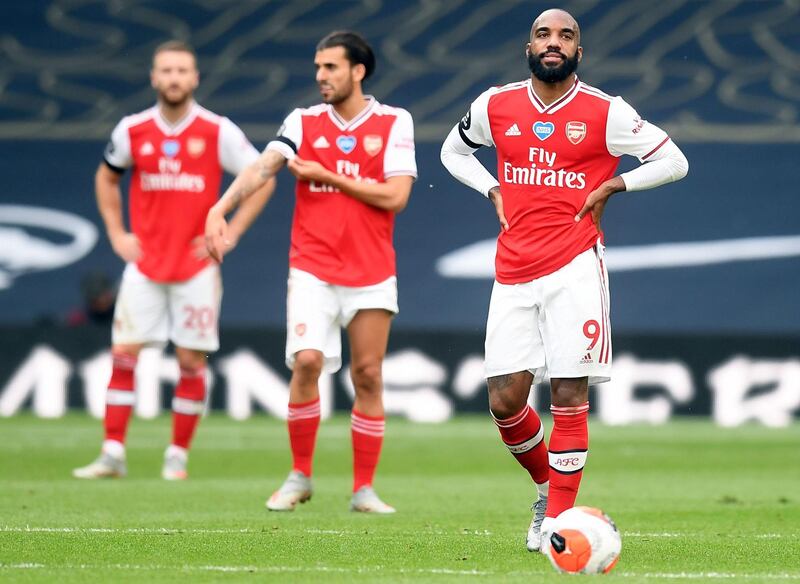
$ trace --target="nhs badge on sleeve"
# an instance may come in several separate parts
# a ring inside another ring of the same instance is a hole
[[[358,140],[353,136],[349,136],[341,135],[336,140],[336,144],[339,149],[346,154],[348,154],[353,151],[356,146]]]
[[[175,140],[167,140],[161,143],[161,149],[164,155],[171,158],[176,156],[180,150],[180,143]]]
[[[533,124],[532,128],[535,135],[541,140],[545,140],[551,136],[554,132],[555,128],[553,122],[542,122],[538,121]]]

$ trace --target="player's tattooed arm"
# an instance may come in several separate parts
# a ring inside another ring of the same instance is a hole
[[[233,245],[234,239],[241,233],[229,233],[229,228],[225,216],[232,211],[255,192],[270,189],[269,182],[287,161],[282,154],[274,150],[269,149],[262,153],[256,161],[246,167],[235,179],[220,199],[210,210],[207,216],[205,230],[205,242],[210,256],[220,264],[224,255]],[[256,216],[252,216],[247,224],[248,226]]]
[[[264,185],[242,201],[229,223],[228,230],[228,240],[226,252],[230,252],[235,247],[242,236],[249,228],[261,212],[270,199],[274,191],[276,184],[275,176],[269,175]]]
[[[253,163],[244,169],[231,184],[212,210],[216,209],[224,214],[231,212],[242,203],[245,199],[264,186],[269,179],[275,176],[286,161],[283,155],[275,150],[267,150]]]
[[[397,213],[404,209],[408,201],[414,180],[411,175],[400,175],[389,177],[384,183],[369,183],[338,174],[327,169],[318,162],[295,157],[288,163],[288,168],[298,180],[330,185],[345,194],[362,202],[379,208]]]

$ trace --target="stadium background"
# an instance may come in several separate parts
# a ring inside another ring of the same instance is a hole
[[[185,38],[197,48],[201,73],[198,102],[240,124],[257,147],[264,147],[292,106],[318,102],[312,63],[315,41],[335,27],[363,31],[378,52],[378,71],[365,88],[381,101],[410,109],[417,127],[419,179],[396,228],[401,310],[395,324],[386,366],[387,410],[416,420],[443,421],[459,410],[486,410],[480,366],[483,326],[491,283],[485,245],[497,232],[493,211],[483,198],[452,180],[437,160],[440,142],[480,90],[527,76],[523,53],[531,18],[550,3],[513,1],[392,2],[382,1],[115,2],[35,0],[2,4],[0,50],[0,416],[31,407],[41,416],[58,417],[70,406],[100,413],[108,368],[108,325],[67,324],[82,304],[81,279],[97,269],[116,279],[122,266],[109,247],[93,202],[92,177],[111,129],[123,115],[146,108],[154,101],[147,78],[152,48],[169,37]],[[800,237],[794,203],[798,194],[800,127],[800,7],[795,1],[668,1],[655,4],[630,0],[563,2],[583,24],[581,78],[611,94],[622,95],[647,118],[665,128],[690,158],[690,174],[684,181],[651,192],[617,195],[604,216],[610,266],[616,367],[614,391],[600,392],[592,407],[607,423],[662,422],[675,413],[711,415],[720,424],[735,425],[752,418],[769,425],[787,425],[800,409]],[[293,180],[283,172],[273,201],[224,266],[225,290],[222,318],[222,350],[212,361],[213,405],[243,419],[259,408],[283,416],[288,373],[282,365],[285,281]],[[143,358],[138,414],[152,417],[166,401],[168,381],[177,374],[169,355]],[[326,412],[349,407],[350,392],[344,373],[324,382]]]

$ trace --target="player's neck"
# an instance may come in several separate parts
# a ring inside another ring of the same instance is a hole
[[[344,121],[348,122],[354,118],[368,106],[368,102],[365,97],[362,91],[358,90],[354,90],[348,98],[332,106],[334,110]]]
[[[177,105],[172,105],[163,101],[159,101],[159,110],[161,117],[172,126],[174,126],[186,117],[194,104],[194,99],[188,99],[184,102]]]
[[[563,81],[553,83],[549,83],[542,81],[533,75],[531,77],[532,86],[536,95],[545,105],[549,105],[556,101],[569,91],[575,83],[576,76],[573,72],[568,78]]]

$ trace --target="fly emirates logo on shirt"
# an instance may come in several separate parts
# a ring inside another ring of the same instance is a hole
[[[504,182],[511,184],[532,185],[576,189],[584,189],[586,185],[586,175],[582,172],[578,173],[561,168],[557,170],[553,169],[556,163],[557,154],[540,147],[529,147],[529,157],[530,167],[515,166],[506,160],[503,165]]]
[[[360,163],[353,162],[348,160],[336,160],[336,173],[339,175],[349,177],[359,182],[374,184],[378,182],[376,179],[369,177],[362,177],[360,173]],[[310,181],[309,188],[311,192],[340,192],[339,189],[327,184]]]
[[[140,172],[141,181],[140,182],[142,191],[183,191],[197,193],[205,191],[205,180],[204,176],[181,172],[181,166],[182,164],[180,160],[166,157],[161,157],[158,162],[159,173]]]

